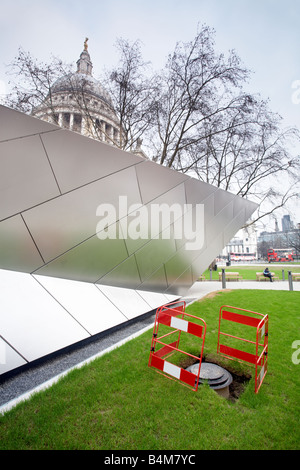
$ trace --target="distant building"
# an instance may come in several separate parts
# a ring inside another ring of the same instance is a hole
[[[257,259],[257,235],[256,228],[251,225],[246,228],[241,229],[230,241],[223,250],[221,256],[234,261],[249,261]]]
[[[294,235],[297,230],[296,229],[292,229],[290,230],[274,232],[267,232],[265,231],[260,233],[258,237],[258,243],[265,242],[269,244],[271,248],[282,248],[287,247],[291,244],[290,243],[289,241],[291,237],[294,237]]]
[[[266,253],[268,249],[280,250],[290,252],[295,254],[299,251],[296,245],[297,245],[296,241],[299,236],[299,228],[295,228],[294,224],[289,215],[284,215],[281,220],[282,224],[282,231],[276,230],[278,223],[275,227],[275,231],[271,232],[264,231],[259,234],[258,239],[258,244],[260,255],[266,257]],[[299,224],[296,224],[296,227],[299,227]]]
[[[282,218],[282,231],[285,232],[289,231],[293,229],[293,224],[291,220],[289,215],[284,215]]]

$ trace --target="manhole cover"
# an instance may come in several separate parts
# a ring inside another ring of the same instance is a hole
[[[207,363],[203,362],[201,366],[199,378],[199,384],[207,382],[210,387],[215,390],[226,396],[229,394],[229,386],[232,382],[233,379],[231,374],[225,369],[215,364],[211,363]],[[199,364],[190,365],[186,370],[196,375],[198,374]],[[222,392],[224,389],[224,393]]]

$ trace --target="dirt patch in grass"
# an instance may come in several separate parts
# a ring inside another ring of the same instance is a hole
[[[251,376],[249,375],[239,375],[233,372],[231,372],[227,367],[227,369],[231,374],[233,378],[233,380],[229,387],[229,399],[232,401],[236,401],[244,391],[247,384],[251,378]]]
[[[211,299],[225,292],[222,290],[217,290],[219,291],[214,291],[207,294],[201,298],[196,301],[200,303],[204,300]],[[230,289],[226,289],[226,293],[231,292],[233,291]]]
[[[233,402],[239,399],[240,396],[244,391],[247,384],[251,378],[251,374],[248,372],[241,372],[236,369],[233,363],[225,366],[223,361],[213,356],[208,355],[204,355],[202,361],[202,362],[207,362],[215,364],[220,366],[227,370],[232,376],[233,380],[229,387],[229,400]],[[192,357],[188,357],[184,358],[180,364],[180,367],[184,369],[196,363]]]

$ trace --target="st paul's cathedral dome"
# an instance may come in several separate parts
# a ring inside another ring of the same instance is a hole
[[[92,72],[93,67],[90,56],[86,39],[84,44],[84,48],[77,63],[77,71],[63,76],[57,80],[51,88],[49,95],[42,105],[35,109],[33,115],[46,121],[56,123],[62,127],[105,142],[118,146],[120,141],[120,123],[114,111],[111,99],[108,93],[98,80],[93,77]]]

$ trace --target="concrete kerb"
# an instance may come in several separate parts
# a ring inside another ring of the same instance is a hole
[[[45,390],[50,387],[73,370],[78,369],[100,357],[120,347],[127,342],[139,336],[153,327],[154,323],[144,328],[122,340],[118,342],[104,350],[77,364],[36,387],[14,399],[8,402],[0,407],[0,414],[4,414],[15,406],[19,403],[27,400],[33,395],[38,392]]]

